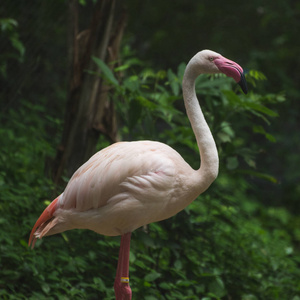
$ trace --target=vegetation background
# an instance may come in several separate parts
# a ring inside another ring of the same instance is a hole
[[[94,145],[89,151],[99,150],[116,140],[154,139],[167,143],[178,150],[193,167],[199,167],[199,156],[194,137],[184,111],[181,93],[181,80],[185,64],[198,51],[206,48],[216,51],[237,62],[246,69],[250,92],[246,97],[233,82],[222,76],[203,76],[197,83],[197,90],[202,107],[217,143],[220,157],[220,175],[210,189],[185,210],[169,220],[149,225],[134,232],[130,260],[131,285],[134,299],[241,299],[245,300],[266,299],[300,299],[300,224],[299,208],[300,188],[299,154],[300,102],[299,78],[300,58],[300,2],[276,0],[239,2],[233,1],[194,1],[190,0],[148,1],[115,1],[117,16],[125,16],[115,61],[107,61],[109,48],[105,48],[104,57],[89,54],[90,64],[83,72],[85,79],[100,80],[107,95],[106,102],[114,104],[108,108],[117,116],[110,119],[111,131],[95,126],[91,129]],[[33,225],[43,209],[64,187],[75,164],[64,165],[62,173],[57,177],[57,162],[66,131],[67,120],[72,120],[76,102],[70,102],[70,79],[77,70],[70,68],[70,25],[72,21],[72,5],[76,5],[79,33],[88,27],[99,3],[108,1],[92,0],[15,1],[2,0],[0,10],[0,145],[0,299],[114,299],[113,284],[118,253],[119,238],[104,237],[88,231],[76,230],[40,240],[33,252],[26,244]],[[80,146],[87,148],[86,144],[79,139]]]

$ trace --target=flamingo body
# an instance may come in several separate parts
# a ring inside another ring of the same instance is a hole
[[[35,233],[35,239],[76,228],[89,229],[101,234],[111,236],[121,235],[127,232],[131,232],[143,225],[169,218],[180,211],[190,203],[202,192],[208,187],[208,183],[197,185],[197,171],[193,170],[174,149],[160,142],[144,141],[136,142],[122,142],[114,144],[100,151],[93,156],[74,173],[65,190],[45,211],[49,211],[47,219],[43,218],[43,223]]]

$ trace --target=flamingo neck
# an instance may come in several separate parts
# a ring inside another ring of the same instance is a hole
[[[215,180],[218,174],[219,162],[218,154],[215,142],[203,114],[196,95],[195,86],[195,81],[198,76],[204,72],[199,71],[199,64],[196,68],[194,59],[192,59],[187,66],[184,74],[182,86],[184,100],[186,111],[196,138],[200,154],[201,165],[197,173],[197,180],[199,188],[203,191]]]

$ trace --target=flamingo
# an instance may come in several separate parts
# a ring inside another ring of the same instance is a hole
[[[182,210],[208,188],[217,177],[219,164],[217,149],[212,135],[201,110],[195,91],[195,80],[201,74],[223,73],[232,78],[240,85],[244,93],[247,93],[247,85],[243,70],[238,64],[213,51],[204,50],[197,53],[189,62],[185,71],[182,84],[183,96],[187,114],[195,135],[200,153],[201,164],[199,169],[195,170],[186,163],[179,153],[167,145],[156,141],[145,141],[119,142],[111,145],[95,154],[73,174],[64,192],[51,202],[38,219],[31,232],[28,245],[34,247],[36,239],[77,228],[92,230],[100,234],[110,236],[121,236],[119,256],[114,286],[116,300],[129,300],[133,297],[129,282],[129,259],[131,232],[144,225],[169,218]]]

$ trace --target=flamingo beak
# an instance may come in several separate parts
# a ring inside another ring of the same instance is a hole
[[[224,57],[220,56],[214,60],[215,64],[220,71],[221,72],[228,76],[233,78],[240,86],[246,95],[248,91],[247,84],[245,77],[244,72],[241,66],[240,66],[236,63]]]
[[[241,78],[239,82],[238,83],[243,91],[245,95],[246,94],[248,93],[248,89],[247,84],[245,77],[244,72],[240,74],[241,76]]]

